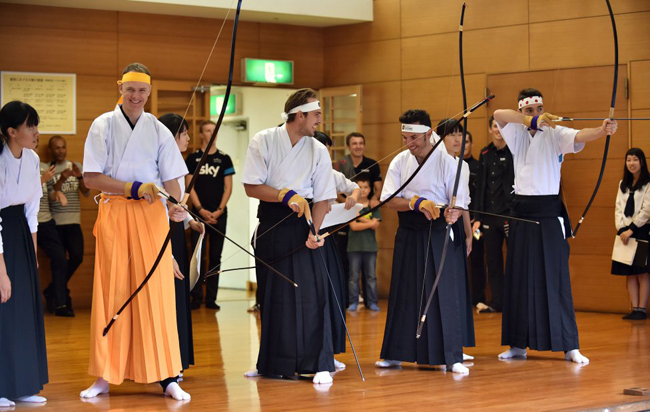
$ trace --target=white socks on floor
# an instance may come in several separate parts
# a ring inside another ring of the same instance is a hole
[[[469,374],[469,369],[466,367],[461,363],[456,363],[454,364],[453,364],[451,369],[453,373],[464,374]]]
[[[15,403],[6,398],[0,398],[0,408],[4,408],[11,407],[15,406]]]
[[[574,350],[569,351],[565,354],[565,358],[567,361],[571,361],[580,364],[589,364],[589,359],[581,354],[578,349],[574,349]]]
[[[89,388],[85,390],[80,393],[80,397],[85,398],[93,398],[101,394],[108,393],[109,391],[109,385],[107,381],[102,378],[98,378]]]
[[[333,382],[333,379],[328,371],[322,371],[317,373],[316,373],[313,379],[313,383],[318,384],[328,384]]]
[[[257,369],[253,369],[246,372],[244,374],[245,377],[255,377],[260,376],[260,375]]]
[[[464,353],[463,354],[463,361],[473,360],[474,358],[474,356],[468,355]]]
[[[510,349],[498,355],[499,360],[500,359],[509,359],[517,357],[518,358],[526,358],[527,354],[526,349],[523,349],[515,347],[511,347]]]
[[[44,403],[48,400],[44,397],[36,395],[31,395],[33,396],[26,396],[16,399],[16,401],[28,403]]]
[[[389,368],[395,366],[401,366],[402,362],[401,361],[389,360],[380,360],[375,362],[375,366],[377,367],[384,368]]]
[[[170,396],[174,399],[180,401],[191,400],[191,395],[181,389],[177,382],[173,382],[169,384],[165,390],[165,395]]]
[[[345,363],[339,361],[334,358],[334,363],[336,371],[337,370],[342,370],[346,369],[346,364],[343,364]]]

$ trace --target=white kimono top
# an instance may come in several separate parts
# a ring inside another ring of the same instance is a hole
[[[359,188],[358,184],[346,178],[344,174],[336,170],[332,170],[335,184],[337,193],[342,193],[346,195],[351,195],[354,190]]]
[[[327,150],[323,144],[309,136],[301,138],[293,147],[285,124],[281,126],[264,130],[256,134],[249,144],[242,177],[242,183],[255,185],[264,184],[278,190],[285,188],[291,189],[304,198],[317,202],[336,199],[337,192],[334,180],[331,159]]]
[[[513,156],[515,175],[515,194],[532,196],[555,195],[559,193],[561,174],[561,166],[566,153],[576,153],[583,150],[585,143],[575,143],[575,137],[579,131],[574,129],[558,126],[554,129],[544,126],[541,131],[537,131],[533,138],[525,125],[514,123],[509,123],[499,129]]]
[[[144,183],[153,182],[162,187],[162,183],[180,178],[188,173],[187,167],[170,131],[151,114],[143,112],[133,130],[118,105],[114,111],[102,114],[92,124],[85,143],[83,169],[85,173],[92,172],[101,173],[117,180],[126,182],[139,181]]]
[[[40,200],[43,194],[40,178],[40,159],[34,150],[23,148],[20,159],[16,159],[7,145],[5,143],[0,159],[0,209],[16,205],[24,204],[25,214],[31,233],[36,233],[38,225],[37,217],[40,204]],[[4,253],[3,244],[3,238],[11,240],[11,234],[2,232],[1,222],[0,218],[0,253]]]
[[[409,199],[416,195],[438,203],[450,204],[452,196],[458,162],[445,151],[436,149],[430,156],[421,170],[402,192],[398,193],[397,197]],[[397,190],[413,173],[418,167],[417,159],[406,149],[399,154],[391,161],[383,187],[380,200],[384,200]],[[469,176],[469,170],[466,163],[461,171],[461,177],[457,194],[456,206],[466,209],[470,201],[468,182]]]

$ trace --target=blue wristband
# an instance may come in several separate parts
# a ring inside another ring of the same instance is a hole
[[[419,207],[422,202],[423,201],[428,199],[421,197],[417,199],[414,205],[414,210],[419,211]]]
[[[539,130],[538,127],[538,117],[540,116],[534,116],[531,121],[531,129],[534,130]]]
[[[293,196],[297,194],[295,191],[291,190],[289,190],[285,195],[282,200],[282,203],[287,206],[289,206],[288,202]]]
[[[138,194],[138,191],[140,187],[143,183],[138,181],[134,181],[131,188],[131,198],[135,199],[136,200],[140,200],[140,198]]]

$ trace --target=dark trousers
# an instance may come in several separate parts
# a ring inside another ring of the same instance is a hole
[[[471,272],[471,288],[472,306],[474,306],[480,302],[485,302],[486,300],[485,290],[486,282],[484,251],[484,242],[483,238],[477,240],[473,237],[472,246],[472,250],[468,259],[470,264]]]
[[[203,303],[203,283],[206,283],[205,302],[215,302],[218,294],[219,274],[210,275],[206,280],[204,277],[205,273],[209,270],[215,269],[220,270],[221,257],[225,238],[217,233],[213,230],[206,227],[206,234],[203,242],[201,254],[202,261],[201,264],[201,275],[197,284],[191,293],[192,300],[199,303]],[[222,233],[226,234],[227,215],[222,215],[214,226]],[[200,234],[192,230],[191,241],[192,239],[192,251],[195,249]],[[208,251],[208,258],[206,262],[206,247]]]
[[[65,250],[59,236],[55,222],[52,218],[50,221],[39,223],[37,235],[37,244],[40,249],[44,251],[47,256],[50,260],[51,276],[51,282],[44,292],[47,298],[53,297],[56,308],[66,305],[67,297],[66,287],[67,283],[68,264]]]
[[[81,264],[83,260],[84,250],[84,242],[83,235],[80,224],[70,224],[66,225],[57,225],[56,227],[62,244],[67,254],[67,271],[65,284],[66,286],[66,304],[71,307],[71,302],[69,290],[67,287],[69,281]]]
[[[337,232],[334,238],[340,255],[343,275],[343,279],[345,288],[345,294],[344,296],[348,297],[348,285],[350,277],[349,268],[349,262],[347,249],[348,241],[348,236],[347,227]]]
[[[491,293],[491,298],[489,306],[497,310],[502,310],[502,294],[504,274],[503,245],[505,241],[507,245],[508,231],[509,228],[507,220],[503,218],[488,216],[484,216],[482,223],[482,229],[484,234],[485,252],[487,267],[488,277]]]

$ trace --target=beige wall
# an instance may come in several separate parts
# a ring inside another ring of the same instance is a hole
[[[474,157],[487,142],[487,119],[494,109],[514,106],[518,89],[535,86],[543,91],[548,111],[556,114],[590,117],[607,117],[611,96],[614,54],[613,39],[606,2],[598,0],[553,0],[547,1],[469,0],[464,27],[464,58],[468,100],[470,104],[483,97],[488,87],[498,98],[469,117],[469,129],[475,138]],[[367,137],[369,155],[380,160],[399,147],[398,117],[406,108],[423,108],[430,112],[435,121],[453,115],[462,109],[458,62],[458,26],[462,1],[392,0],[374,0],[375,22],[325,29],[324,86],[334,86],[361,83],[363,87],[364,131]],[[599,193],[578,237],[572,241],[571,271],[576,308],[585,310],[624,311],[629,307],[623,279],[609,276],[611,249],[614,236],[613,207],[617,183],[621,177],[624,154],[630,143],[642,147],[650,154],[650,125],[640,121],[630,126],[626,121],[612,140],[605,177]],[[618,27],[620,75],[616,115],[648,116],[650,112],[650,4],[647,0],[612,1]],[[563,169],[563,183],[570,213],[575,225],[593,189],[598,175],[604,142],[594,142],[579,154],[568,158]],[[386,296],[389,290],[393,240],[398,220],[393,212],[384,211],[385,221],[380,230],[380,251],[378,261],[378,281],[381,295]],[[625,97],[629,66],[630,70],[630,100]],[[590,127],[597,124],[576,122],[572,127]],[[382,170],[386,170],[392,156],[381,162]]]

